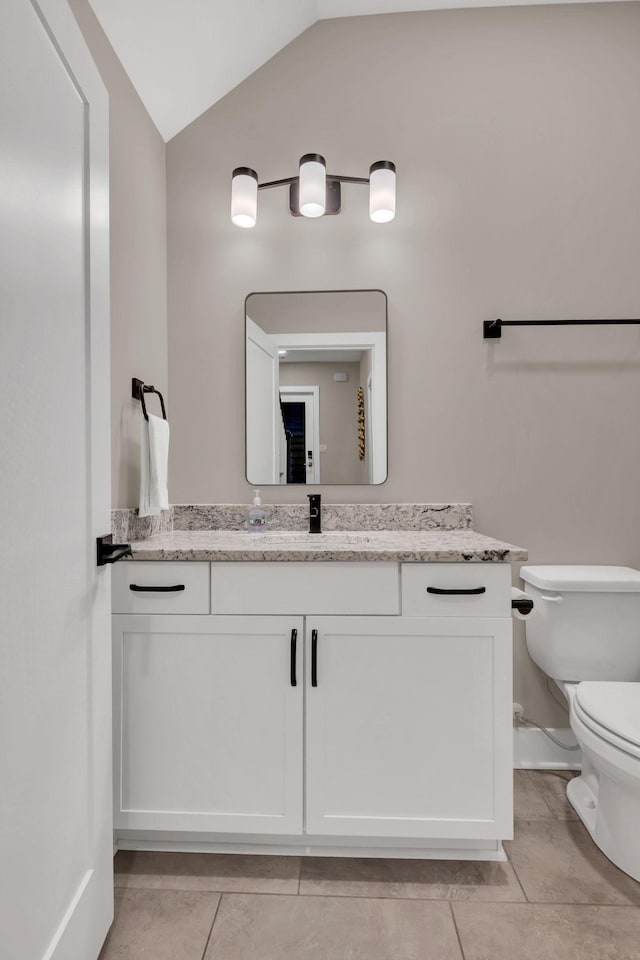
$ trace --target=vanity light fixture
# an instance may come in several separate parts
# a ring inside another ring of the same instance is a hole
[[[299,175],[299,206],[300,212],[304,217],[315,218],[324,215],[326,206],[326,163],[324,157],[318,154],[307,154],[300,158]]]
[[[388,222],[395,218],[396,196],[396,176],[395,165],[390,161],[378,161],[370,166],[370,219],[375,222]]]
[[[232,182],[231,215],[232,222],[237,226],[247,228],[255,226],[257,215],[257,201],[258,179],[257,173],[253,169],[246,167],[238,167],[233,172]]]
[[[371,165],[368,177],[353,177],[326,173],[326,161],[320,154],[306,154],[301,157],[298,176],[259,183],[257,173],[250,167],[238,167],[232,172],[231,219],[235,225],[246,228],[255,226],[257,215],[257,190],[283,186],[289,186],[289,207],[291,215],[298,217],[316,218],[326,215],[335,215],[341,213],[341,183],[369,185],[369,212],[372,221],[382,223],[394,220],[396,209],[396,165],[390,161],[379,161]]]

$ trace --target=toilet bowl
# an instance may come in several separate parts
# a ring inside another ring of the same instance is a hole
[[[621,869],[640,882],[640,571],[622,567],[590,566],[529,566],[520,572],[536,605],[536,617],[526,623],[527,645],[533,660],[554,680],[568,701],[571,727],[583,751],[582,774],[568,783],[567,797],[599,848]]]
[[[568,782],[567,790],[568,799],[600,849],[619,867],[640,882],[640,683],[587,681],[579,684],[566,684],[564,691],[570,706],[570,725],[583,751],[582,775]]]

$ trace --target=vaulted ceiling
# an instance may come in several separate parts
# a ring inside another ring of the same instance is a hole
[[[564,0],[89,0],[107,36],[164,140],[171,138],[319,19],[443,8],[515,5],[531,2],[568,2]],[[571,2],[591,2],[587,0],[567,0]]]

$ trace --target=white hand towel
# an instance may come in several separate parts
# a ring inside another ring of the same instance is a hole
[[[148,421],[141,417],[140,446],[140,497],[139,516],[156,516],[164,509],[168,509],[169,501],[167,484],[169,439],[170,433],[168,421],[149,413]]]

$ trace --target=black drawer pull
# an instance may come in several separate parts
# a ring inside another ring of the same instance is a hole
[[[164,586],[142,586],[135,584],[130,584],[129,589],[134,592],[159,592],[163,593],[168,592],[181,592],[185,590],[185,584],[180,584]]]
[[[428,593],[438,595],[477,595],[484,594],[487,589],[483,586],[480,587],[464,589],[451,589],[432,587],[426,587]]]
[[[297,629],[292,629],[291,632],[290,666],[290,683],[292,687],[297,686],[297,676],[296,672],[297,656]]]
[[[311,635],[311,683],[312,687],[317,687],[317,653],[318,631],[314,629]]]

